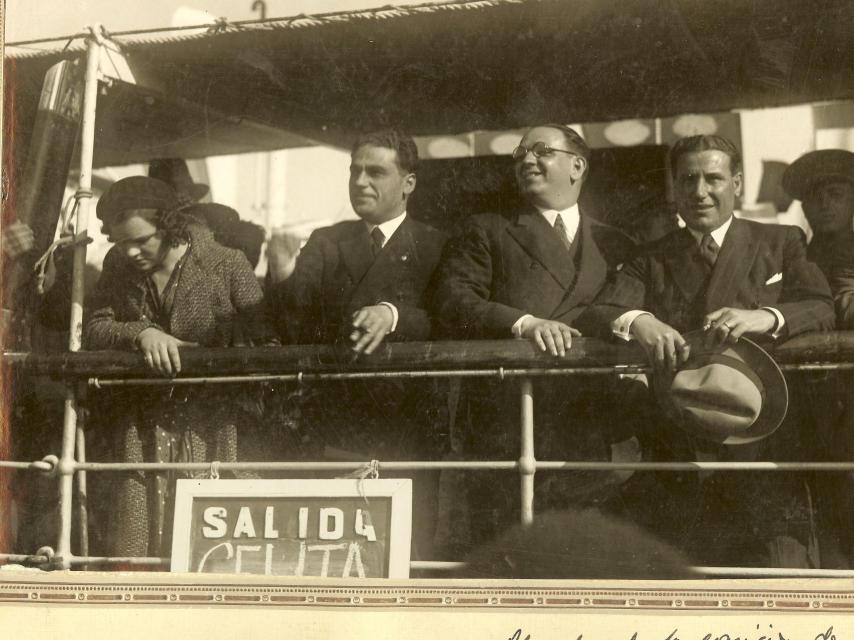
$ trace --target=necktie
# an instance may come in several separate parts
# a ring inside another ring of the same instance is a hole
[[[717,258],[720,248],[713,238],[710,234],[707,234],[702,237],[700,244],[700,253],[707,265],[711,268],[713,268]]]
[[[562,216],[558,213],[556,216],[555,221],[553,227],[557,233],[566,250],[569,251],[571,247],[571,243],[567,235],[567,230],[565,225],[562,219]]]
[[[372,246],[372,252],[374,257],[376,257],[383,247],[385,239],[385,237],[382,231],[379,227],[374,227],[371,232]]]

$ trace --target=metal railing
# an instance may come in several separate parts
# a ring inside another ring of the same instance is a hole
[[[71,544],[74,477],[79,495],[85,496],[87,472],[161,471],[174,470],[202,472],[211,469],[211,463],[153,463],[87,462],[85,456],[85,430],[77,410],[77,397],[85,388],[137,385],[259,384],[277,380],[297,382],[391,378],[480,378],[516,379],[520,380],[520,454],[517,460],[453,460],[379,461],[379,471],[448,470],[490,470],[513,471],[519,473],[521,502],[520,522],[530,524],[534,517],[534,478],[536,471],[812,471],[829,472],[854,471],[854,461],[752,462],[609,462],[536,460],[534,446],[534,379],[543,376],[613,375],[648,372],[644,356],[638,347],[580,337],[563,359],[541,354],[526,341],[489,341],[386,344],[371,356],[355,358],[348,349],[331,346],[307,346],[217,349],[182,349],[183,374],[170,380],[152,375],[138,354],[125,352],[72,352],[57,354],[3,353],[3,365],[25,373],[58,376],[68,381],[61,457],[50,455],[35,461],[0,461],[0,468],[35,471],[56,475],[64,490],[60,492],[60,522],[56,550],[44,546],[34,554],[0,554],[0,561],[23,562],[53,569],[124,564],[160,568],[168,566],[168,559],[89,556],[86,546],[86,510],[80,508],[81,554],[72,553]],[[802,336],[769,350],[786,372],[854,370],[854,331]],[[350,472],[367,466],[370,460],[353,462],[217,462],[216,469],[223,471],[297,471]],[[698,576],[797,576],[854,577],[854,571],[721,567],[696,567]],[[412,570],[447,570],[461,568],[458,562],[412,561]]]

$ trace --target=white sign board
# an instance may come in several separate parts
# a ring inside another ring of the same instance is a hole
[[[175,510],[171,570],[180,572],[251,574],[294,576],[382,578],[406,578],[409,574],[412,498],[411,479],[360,480],[356,479],[307,480],[303,479],[278,479],[274,480],[178,480]]]

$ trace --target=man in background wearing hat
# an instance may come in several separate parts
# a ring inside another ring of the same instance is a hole
[[[676,203],[687,228],[672,232],[649,246],[614,277],[600,294],[590,311],[604,329],[623,339],[638,341],[660,373],[672,372],[688,361],[693,349],[682,333],[703,329],[708,347],[737,343],[742,336],[784,339],[806,332],[833,329],[834,317],[829,285],[820,270],[807,260],[803,232],[796,227],[757,223],[732,217],[736,200],[741,194],[743,179],[739,152],[729,140],[715,135],[699,135],[679,140],[670,153]],[[693,536],[694,543],[709,564],[728,564],[734,561],[726,546],[741,545],[745,563],[798,564],[806,561],[805,549],[793,550],[805,541],[802,532],[787,532],[784,517],[803,513],[803,504],[795,504],[794,496],[803,494],[800,480],[788,492],[784,486],[798,477],[792,474],[785,477],[750,476],[738,471],[729,485],[717,475],[704,482],[705,514],[698,514],[708,535]],[[798,436],[796,424],[757,445],[724,446],[689,435],[681,443],[678,429],[648,430],[646,444],[658,448],[654,455],[683,460],[692,455],[715,459],[745,460],[759,456],[775,459],[793,455],[792,440]],[[691,494],[682,503],[686,509],[701,502]],[[748,532],[742,540],[730,528]],[[672,482],[665,474],[661,483]]]
[[[152,160],[149,165],[149,176],[172,186],[184,204],[193,204],[188,212],[205,224],[213,231],[215,240],[224,246],[242,251],[254,269],[258,265],[266,234],[264,228],[249,221],[240,219],[238,212],[232,208],[218,203],[201,201],[210,193],[209,185],[201,183],[196,183],[191,176],[186,162],[179,158],[162,158]]]
[[[813,151],[802,156],[788,167],[783,177],[783,187],[789,195],[802,201],[803,210],[813,232],[813,237],[807,250],[807,257],[819,266],[830,282],[836,300],[838,328],[854,330],[854,153],[844,150],[834,149]]]
[[[578,133],[565,125],[548,124],[528,129],[513,153],[516,181],[526,205],[507,214],[478,214],[466,218],[461,235],[448,242],[440,268],[440,280],[434,315],[444,335],[459,339],[525,339],[539,352],[558,358],[566,356],[574,336],[579,336],[578,322],[610,274],[635,249],[631,240],[620,231],[600,223],[579,209],[578,201],[589,169],[590,149]],[[636,441],[622,419],[604,411],[616,389],[610,380],[559,379],[535,381],[536,453],[541,459],[635,460]],[[471,424],[465,437],[465,455],[495,460],[519,456],[519,389],[512,381],[467,383],[461,415],[469,415]],[[474,542],[488,538],[518,520],[519,484],[507,475],[478,474],[470,481],[483,489],[470,488],[471,528]],[[598,502],[612,496],[625,474],[569,472],[538,475],[537,509]],[[608,433],[610,426],[618,427],[619,433]]]
[[[814,233],[807,250],[807,256],[821,268],[829,280],[836,304],[838,329],[854,330],[854,177],[854,152],[837,149],[812,151],[802,156],[789,166],[783,176],[783,187],[789,195],[801,201],[804,213]],[[854,460],[854,448],[850,444],[854,426],[854,401],[850,400],[854,378],[849,372],[826,372],[819,375],[807,377],[806,391],[809,395],[814,420],[812,450],[817,460],[846,461]],[[838,547],[842,561],[835,564],[840,568],[849,568],[854,561],[854,534],[851,530],[854,514],[854,473],[841,474],[819,474],[815,481],[818,503],[820,507],[822,543],[824,548]]]

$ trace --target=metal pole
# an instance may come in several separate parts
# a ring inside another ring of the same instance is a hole
[[[79,554],[87,557],[89,553],[88,536],[88,500],[87,475],[85,470],[78,469],[76,474],[77,486],[77,506],[78,524]],[[76,458],[79,463],[86,464],[86,441],[85,437],[86,419],[87,414],[85,410],[78,410],[78,420],[76,432]],[[78,383],[77,395],[78,403],[85,398],[86,388],[85,384]]]
[[[84,196],[79,199],[75,230],[75,246],[73,260],[73,276],[71,292],[71,314],[69,330],[69,351],[79,351],[82,345],[84,284],[84,275],[86,259],[86,240],[88,236],[88,221],[91,192],[100,48],[96,35],[100,33],[100,25],[96,25],[89,33],[85,80],[81,140],[79,192]],[[57,545],[56,566],[68,570],[71,565],[71,539],[75,462],[74,456],[76,443],[78,410],[75,384],[71,383],[66,386],[63,427],[62,448],[58,469],[60,476],[60,528]]]
[[[58,464],[60,504],[60,527],[55,560],[56,564],[60,569],[70,569],[72,526],[73,477],[75,470],[74,452],[75,448],[77,416],[77,406],[74,382],[66,384],[65,394],[61,457]]]
[[[583,367],[585,368],[541,369],[502,369],[448,370],[428,370],[322,373],[254,374],[175,378],[129,378],[105,379],[94,377],[88,379],[88,384],[98,389],[113,386],[165,386],[223,384],[303,381],[356,380],[432,378],[496,377],[503,379],[510,377],[530,377],[614,374],[614,367]],[[621,367],[618,373],[649,373],[648,367]]]
[[[534,476],[536,469],[536,462],[534,448],[534,423],[533,386],[530,378],[521,379],[520,393],[521,453],[519,460],[520,487],[521,493],[521,523],[526,526],[533,523],[534,511]]]

